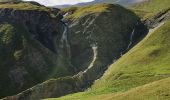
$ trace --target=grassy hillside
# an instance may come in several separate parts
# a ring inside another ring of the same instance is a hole
[[[166,78],[164,79],[150,83],[143,86],[140,86],[136,88],[134,88],[126,92],[122,93],[115,93],[117,94],[113,93],[107,94],[95,96],[90,98],[86,98],[86,99],[87,100],[169,100],[170,98],[170,78]],[[62,100],[79,100],[81,99],[73,98],[72,97],[67,99],[66,98]],[[52,100],[59,100],[57,99],[49,99]],[[81,100],[85,100],[85,98],[83,99]]]
[[[13,2],[15,3],[1,2],[0,3],[0,8],[11,8],[17,10],[34,10],[45,11],[49,11],[49,8],[37,5],[33,4],[30,2],[22,2],[18,3],[20,2],[17,3]]]
[[[73,19],[77,19],[85,15],[97,13],[101,13],[102,12],[107,11],[108,5],[103,5],[105,4],[101,5],[97,5],[84,7],[74,7],[66,8],[61,11],[66,12],[73,12],[73,14],[67,17]]]
[[[163,79],[159,81],[157,81],[147,84],[143,86],[138,87],[130,90],[124,93],[112,94],[100,96],[98,98],[102,100],[169,100],[170,98],[170,78],[165,78],[167,79]]]
[[[77,19],[86,15],[94,14],[97,15],[100,13],[112,12],[114,11],[115,13],[117,9],[120,13],[121,11],[119,10],[123,10],[122,7],[117,6],[113,6],[113,4],[96,4],[92,6],[90,5],[91,6],[87,6],[83,7],[85,6],[81,7],[71,7],[62,9],[63,14],[64,13],[68,12],[72,13],[68,16],[66,16],[66,18],[73,19]]]
[[[131,7],[131,9],[135,11],[136,13],[142,17],[147,18],[154,15],[163,10],[170,8],[170,0],[148,0],[142,3],[137,4]]]
[[[170,21],[168,21],[162,26],[158,29],[151,33],[142,40],[144,41],[141,42],[132,49],[120,59],[117,62],[110,66],[108,70],[107,70],[102,78],[95,82],[91,89],[85,92],[69,95],[61,98],[55,99],[58,100],[91,100],[89,99],[95,100],[94,98],[100,95],[118,92],[122,92],[130,90],[129,89],[144,85],[157,80],[163,79],[170,76],[170,62],[169,64],[170,58],[170,36],[169,38],[170,32]],[[149,96],[155,98],[154,94],[147,94],[147,92],[146,91],[146,95],[151,95]],[[164,84],[168,86],[164,86],[169,88],[169,84]],[[128,97],[133,99],[138,97]],[[169,92],[167,92],[168,94],[169,96]],[[164,98],[161,100],[165,100]]]

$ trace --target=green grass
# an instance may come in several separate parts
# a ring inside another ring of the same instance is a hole
[[[0,2],[0,8],[11,8],[15,10],[32,10],[45,11],[49,11],[49,8],[45,7],[32,4],[28,2],[24,2],[14,3],[5,2],[5,3]]]
[[[164,79],[150,83],[143,86],[142,86],[135,88],[123,93],[112,94],[99,96],[98,98],[104,100],[169,100],[170,98],[170,78],[165,78],[167,79]]]
[[[139,15],[144,18],[147,18],[154,15],[163,10],[170,8],[170,0],[148,0],[148,1],[141,3],[135,5],[130,8],[137,13]]]
[[[61,13],[62,12],[72,12],[74,13],[70,15],[65,18],[72,19],[77,19],[83,16],[91,14],[96,14],[106,12],[110,12],[110,9],[108,8],[114,8],[112,9],[117,8],[117,6],[113,6],[113,4],[97,4],[92,6],[90,5],[91,6],[79,7],[73,7],[62,9]]]
[[[81,100],[169,100],[170,98],[170,78],[167,78],[157,81],[141,86],[137,87],[125,92],[121,93],[114,93],[99,95],[93,97],[89,97],[82,99]],[[81,99],[74,98],[70,97],[72,98],[63,99],[66,100],[79,100]],[[57,99],[49,99],[52,100],[59,100]]]
[[[101,79],[95,82],[93,86],[88,91],[69,95],[53,100],[91,100],[89,99],[95,100],[95,97],[97,97],[101,95],[120,92],[124,92],[129,90],[130,89],[159,80],[170,76],[170,62],[169,64],[170,58],[170,36],[169,38],[170,32],[170,21],[168,21],[168,22],[153,33],[146,37],[137,45],[115,63],[109,67],[109,68]],[[170,86],[169,85],[168,83],[166,87]],[[151,96],[155,97],[154,95]]]

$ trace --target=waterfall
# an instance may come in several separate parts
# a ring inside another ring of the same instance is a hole
[[[91,63],[88,68],[91,68],[96,60],[97,56],[97,46],[95,45],[92,46],[93,54],[93,59]]]
[[[67,24],[63,22],[63,26],[64,30],[62,34],[61,41],[61,47],[64,48],[64,44],[67,48],[69,46],[68,41],[68,37],[67,32],[68,34],[68,28]]]
[[[98,53],[97,49],[98,49],[97,45],[96,44],[92,44],[91,46],[93,51],[93,59],[89,66],[88,67],[84,72],[85,72],[92,67],[93,67],[95,61],[96,61]]]
[[[120,53],[122,57],[123,53],[124,53],[128,50],[129,50],[131,46],[133,43],[133,37],[135,33],[135,28],[134,28],[131,33],[130,37],[130,41],[126,49]]]
[[[69,15],[69,12],[68,12],[64,14],[63,17],[64,18]]]
[[[133,42],[133,37],[135,32],[135,28],[134,28],[131,34],[130,38],[130,42],[126,50],[129,50]]]
[[[66,23],[64,18],[70,14],[68,12],[63,15],[63,19],[61,20],[63,24],[63,29],[64,29],[62,34],[61,41],[61,46],[63,49],[65,45],[67,48],[71,46],[69,44],[68,41],[68,26],[67,21]]]
[[[67,52],[65,53],[68,59],[70,59],[71,55],[70,49],[70,45],[68,41],[68,24],[66,22],[62,21],[63,23],[63,30],[64,28],[61,38],[60,42],[61,40],[60,48],[61,46],[62,51],[63,51]]]

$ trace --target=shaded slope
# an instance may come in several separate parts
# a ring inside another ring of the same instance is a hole
[[[85,92],[79,93],[74,94],[63,97],[56,99],[57,100],[90,100],[101,99],[100,94],[102,98],[102,94],[106,94],[113,95],[109,93],[123,92],[135,87],[141,86],[148,83],[162,79],[163,79],[170,76],[170,72],[169,67],[170,69],[170,62],[169,64],[170,58],[170,47],[169,43],[170,37],[169,38],[170,32],[170,21],[168,21],[159,28],[153,31],[153,33],[150,33],[137,45],[126,54],[122,56],[119,60],[109,67],[109,68],[105,73],[103,77],[95,82],[89,90]],[[132,100],[136,98],[138,98],[132,96]],[[169,87],[169,84],[165,84],[168,85],[164,87]],[[108,96],[104,96],[105,99]],[[167,92],[168,95],[168,89],[165,93]],[[152,96],[154,98],[155,98],[153,94]],[[118,97],[118,99],[120,98],[122,97]],[[117,100],[116,97],[114,98]],[[146,98],[147,100],[147,95]]]
[[[97,56],[95,63],[94,61],[94,66],[98,66],[105,67],[109,64],[114,60],[120,57],[121,53],[121,52],[126,51],[127,48],[130,42],[130,40],[133,44],[129,46],[131,46],[136,43],[139,39],[147,33],[147,30],[145,26],[141,23],[139,18],[133,13],[131,11],[127,10],[122,7],[118,5],[108,4],[99,4],[101,5],[96,5],[84,7],[76,8],[76,10],[72,11],[72,8],[64,10],[64,13],[68,13],[68,14],[65,18],[66,21],[68,21],[69,25],[70,41],[72,58],[71,59],[73,65],[82,71],[86,69],[88,67],[88,63],[91,63],[94,55],[93,53],[94,49],[92,48],[97,47]],[[130,37],[131,37],[133,30],[135,30],[134,33],[133,40],[131,41]]]
[[[57,77],[71,75],[75,72],[70,67],[65,60],[61,59],[62,54],[58,52],[62,50],[59,46],[61,44],[60,40],[63,30],[63,23],[61,20],[62,16],[57,13],[59,13],[59,9],[53,9],[47,8],[38,4],[34,2],[10,2],[6,3],[0,3],[0,61],[0,98],[10,95],[13,95],[33,86],[43,81],[52,77]],[[54,16],[56,13],[59,16]],[[65,63],[58,63],[63,61]],[[51,73],[55,73],[52,76]]]

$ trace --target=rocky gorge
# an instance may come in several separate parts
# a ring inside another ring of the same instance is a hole
[[[0,34],[1,32],[0,41],[0,49],[2,54],[7,54],[7,56],[0,57],[1,61],[1,77],[9,76],[6,78],[1,78],[0,87],[1,92],[0,97],[10,96],[3,99],[12,100],[37,100],[52,97],[57,97],[76,92],[83,91],[92,85],[95,80],[100,78],[110,64],[111,64],[120,57],[138,42],[147,34],[148,30],[145,25],[141,22],[139,17],[132,12],[118,5],[110,4],[102,4],[86,7],[63,10],[48,8],[33,2],[14,2],[12,3],[4,3],[0,4]]]

